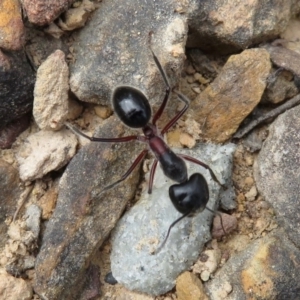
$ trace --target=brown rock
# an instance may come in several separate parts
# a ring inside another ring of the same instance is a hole
[[[4,274],[0,274],[0,299],[11,300],[28,300],[32,299],[32,289],[26,281],[20,278],[16,278],[6,273],[2,273]]]
[[[22,19],[21,8],[18,0],[2,0],[0,3],[0,47],[9,50],[19,50],[23,47],[25,39],[25,31]]]
[[[23,6],[26,11],[28,17],[30,22],[41,26],[49,24],[59,16],[62,12],[66,11],[71,4],[76,1],[72,0],[56,0],[58,1],[52,0],[47,1],[39,0],[22,0]]]
[[[213,222],[212,237],[218,239],[225,235],[227,235],[237,228],[237,221],[236,216],[223,213],[219,213],[219,215],[216,215]],[[222,226],[223,224],[223,228]]]
[[[13,216],[15,209],[16,211],[17,201],[21,193],[21,190],[19,186],[20,181],[18,175],[18,171],[10,165],[4,161],[0,159],[0,204],[1,202],[0,209],[0,249],[4,246],[7,239],[7,235],[6,234],[7,230],[7,226],[5,220],[7,216]]]
[[[178,300],[208,300],[208,298],[204,291],[204,288],[200,279],[194,274],[190,272],[184,272],[184,273],[180,275],[177,279],[176,284],[176,288],[177,296]]]
[[[204,90],[191,104],[191,111],[196,121],[202,124],[203,137],[217,142],[223,142],[229,139],[239,126],[239,125],[254,108],[260,100],[266,85],[266,80],[270,70],[271,66],[268,53],[263,49],[244,50],[241,54],[231,56],[218,76],[213,83]]]
[[[34,99],[33,114],[36,122],[40,129],[49,130],[59,130],[64,124],[67,118],[69,105],[68,101],[69,83],[68,85],[69,77],[69,71],[68,66],[65,60],[65,54],[61,50],[57,50],[47,58],[47,60],[42,63],[37,72],[37,76],[34,91]]]

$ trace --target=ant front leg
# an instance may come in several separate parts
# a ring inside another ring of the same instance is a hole
[[[146,141],[145,137],[141,136],[135,136],[135,135],[123,137],[115,138],[103,138],[91,137],[85,134],[79,130],[75,127],[68,123],[64,124],[73,132],[77,135],[82,136],[87,139],[93,142],[128,142],[134,140],[138,140],[144,142]],[[113,187],[126,179],[132,172],[136,167],[146,156],[148,152],[148,149],[144,149],[138,156],[132,164],[131,166],[121,178],[113,183],[105,187],[104,188],[101,192],[101,193]]]
[[[91,137],[85,134],[75,127],[70,124],[71,123],[66,122],[65,125],[74,133],[79,136],[81,136],[93,142],[128,142],[134,140],[143,140],[143,138],[139,136],[135,135],[128,136],[115,138],[103,138]]]

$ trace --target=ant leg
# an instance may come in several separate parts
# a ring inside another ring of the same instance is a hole
[[[186,111],[187,110],[189,106],[189,102],[190,102],[188,98],[178,91],[174,90],[173,90],[178,96],[180,100],[184,102],[185,104],[182,110],[169,121],[162,130],[161,133],[162,135],[168,131],[181,117]]]
[[[166,236],[163,242],[157,249],[154,253],[155,254],[157,254],[163,247],[166,243],[169,236],[171,230],[173,226],[177,224],[180,221],[191,213],[190,211],[184,214],[176,220],[170,225]]]
[[[155,126],[158,119],[159,119],[163,112],[168,101],[171,88],[169,80],[167,76],[158,59],[151,48],[151,42],[152,32],[150,32],[149,35],[149,46],[156,65],[160,72],[162,76],[166,86],[166,92],[165,97],[161,105],[158,110],[155,114],[151,123]],[[169,128],[173,126],[177,121],[185,112],[188,109],[189,105],[189,99],[178,91],[174,90],[174,91],[178,96],[185,104],[184,108],[171,120],[169,122],[163,129],[161,133],[163,134],[167,132]]]
[[[134,136],[136,135],[122,137],[114,138],[103,138],[91,137],[85,134],[75,127],[70,124],[71,123],[66,122],[65,124],[71,131],[77,135],[82,136],[87,139],[91,141],[98,142],[128,142],[134,140],[143,140],[143,138],[139,136]]]
[[[154,176],[158,161],[159,160],[155,159],[151,168],[149,180],[148,194],[151,194],[152,192],[152,188],[153,184]]]
[[[150,49],[154,60],[156,65],[160,72],[161,76],[162,76],[166,86],[166,89],[165,96],[162,103],[157,111],[154,115],[152,120],[152,124],[155,126],[158,119],[159,119],[163,112],[165,108],[169,98],[171,88],[170,85],[169,80],[167,76],[158,59],[151,48],[151,44],[150,46]]]
[[[192,162],[196,164],[200,165],[209,171],[211,176],[213,180],[219,184],[225,191],[226,187],[219,182],[221,181],[219,181],[214,173],[210,167],[204,163],[192,157],[182,154],[177,154],[188,161]]]
[[[101,192],[101,193],[113,187],[126,179],[132,172],[139,163],[144,159],[148,152],[148,149],[145,149],[140,153],[131,166],[127,171],[120,179],[109,185],[104,188]]]

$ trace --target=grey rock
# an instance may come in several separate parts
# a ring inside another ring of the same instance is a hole
[[[135,142],[114,144],[110,143],[89,143],[89,144],[82,148],[69,164],[60,181],[58,197],[56,207],[48,223],[44,235],[41,248],[37,258],[35,269],[36,273],[35,290],[42,298],[55,299],[78,299],[86,279],[86,271],[92,256],[107,237],[122,213],[128,200],[134,196],[139,176],[139,167],[123,182],[113,188],[102,193],[103,188],[119,179],[131,165],[134,159],[142,149],[140,144]],[[94,136],[111,137],[117,137],[126,134],[123,125],[114,117],[110,117]]]
[[[32,180],[43,177],[43,176],[51,171],[60,169],[63,166],[68,163],[70,159],[74,156],[76,150],[77,140],[75,136],[66,129],[57,132],[47,131],[40,131],[34,134],[30,135],[20,149],[17,155],[17,159],[19,166],[20,177],[22,181]]]
[[[40,229],[40,224],[42,211],[40,207],[34,204],[31,204],[26,210],[25,215],[27,230],[30,230],[33,234],[35,239],[37,239],[39,235]]]
[[[271,60],[275,65],[291,72],[295,75],[299,77],[300,77],[300,54],[295,51],[286,48],[282,46],[265,45],[267,46],[263,47],[269,52]]]
[[[125,285],[128,289],[153,295],[159,295],[165,293],[174,287],[176,278],[181,272],[188,269],[197,258],[204,245],[210,238],[209,230],[213,214],[206,210],[193,217],[184,219],[175,225],[166,244],[158,253],[154,253],[162,242],[171,223],[182,215],[173,207],[168,194],[168,189],[172,182],[163,175],[162,171],[158,168],[155,178],[152,194],[148,194],[144,191],[139,201],[119,222],[112,236],[113,240],[111,259],[111,268],[113,275],[119,283]],[[235,148],[233,144],[218,146],[211,144],[202,144],[194,150],[181,150],[180,153],[193,156],[209,165],[221,182],[226,182],[231,175],[231,168],[232,154]],[[188,164],[189,174],[199,172],[203,174],[208,181],[210,192],[210,199],[207,206],[214,211],[217,207],[221,187],[211,179],[208,171],[194,164]]]
[[[300,286],[297,276],[299,267],[300,256],[300,252],[293,243],[288,240],[286,233],[281,230],[274,234],[253,242],[247,246],[247,248],[230,258],[222,268],[215,274],[214,278],[205,285],[211,300],[227,299],[230,300],[245,300],[250,298],[257,299],[298,299]]]
[[[184,58],[184,50],[187,32],[186,15],[176,11],[179,5],[178,1],[171,0],[154,2],[150,1],[135,0],[126,2],[113,0],[114,1],[102,1],[101,5],[93,15],[92,19],[87,26],[82,29],[77,37],[78,41],[73,47],[76,54],[76,62],[70,66],[70,86],[73,93],[82,101],[104,104],[108,104],[113,90],[117,85],[130,85],[141,88],[152,102],[161,101],[161,96],[165,89],[162,79],[154,63],[149,47],[149,32],[153,32],[151,44],[153,49],[168,75],[173,85],[178,81]]]
[[[15,210],[17,206],[17,201],[22,192],[20,186],[20,182],[17,169],[16,169],[4,161],[0,159],[0,191],[1,189],[0,198],[0,249],[4,246],[7,240],[7,231],[8,227],[5,221],[8,216],[13,216]]]
[[[299,204],[300,198],[299,193],[300,171],[299,167],[300,161],[300,154],[299,150],[300,138],[300,120],[299,118],[300,110],[299,106],[290,110],[279,116],[269,128],[269,135],[264,144],[255,162],[254,169],[255,180],[259,191],[265,199],[268,202],[273,206],[278,216],[288,235],[297,246],[300,247],[300,227],[298,226],[300,222],[300,211]]]
[[[245,49],[251,45],[259,43],[263,41],[277,37],[286,27],[291,15],[291,1],[269,0],[262,2],[237,2],[233,0],[229,1],[210,0],[198,1],[194,0],[196,10],[193,5],[189,5],[193,8],[189,15],[189,23],[190,31],[187,43],[187,47],[198,48],[205,50],[214,50],[223,53],[232,53],[241,49]]]

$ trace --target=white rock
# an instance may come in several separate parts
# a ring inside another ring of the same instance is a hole
[[[34,92],[33,115],[36,122],[40,129],[49,130],[59,130],[63,125],[67,118],[69,105],[68,103],[69,79],[69,71],[67,63],[65,61],[65,55],[61,50],[57,50],[45,60],[38,69]]]
[[[0,276],[0,299],[11,300],[28,300],[32,299],[32,289],[30,285],[26,283],[26,281],[20,278],[16,278],[8,274],[3,272]]]
[[[210,226],[213,215],[207,209],[193,217],[183,219],[173,227],[167,242],[160,252],[153,254],[163,240],[171,223],[182,215],[175,210],[169,198],[168,192],[169,186],[173,183],[163,175],[159,167],[156,172],[152,194],[143,193],[140,200],[119,222],[113,234],[113,241],[111,257],[111,270],[117,281],[129,289],[153,295],[163,294],[174,287],[177,276],[182,272],[190,267],[198,257],[204,245],[210,238]],[[209,144],[203,144],[193,150],[182,150],[178,152],[195,157],[209,165],[221,182],[225,182],[231,175],[231,166],[232,156],[235,146],[231,144],[224,146],[220,146]],[[210,199],[207,206],[214,211],[216,207],[220,192],[220,186],[211,179],[208,171],[197,165],[187,163],[189,175],[198,172],[203,174],[208,182],[210,193]]]
[[[29,136],[20,149],[17,155],[17,160],[19,164],[19,168],[20,178],[24,181],[31,181],[42,177],[46,174],[51,171],[60,169],[63,166],[75,155],[77,140],[76,136],[68,130],[65,129],[58,132],[48,131],[41,131]]]

